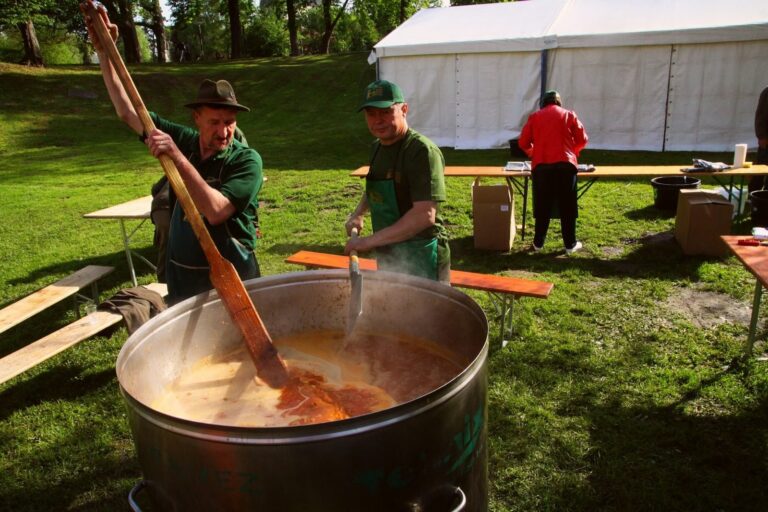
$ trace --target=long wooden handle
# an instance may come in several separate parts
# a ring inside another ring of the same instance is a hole
[[[278,354],[266,329],[253,303],[233,265],[222,257],[211,236],[172,159],[167,155],[161,154],[159,158],[161,165],[192,228],[211,267],[210,274],[211,281],[228,311],[242,333],[259,376],[263,381],[272,387],[278,388],[284,385],[288,378],[285,366]],[[90,17],[101,46],[105,51],[143,125],[146,134],[151,132],[155,126],[121,57],[104,21],[92,1],[88,0],[85,7],[85,14]]]
[[[101,16],[92,1],[88,1],[86,5],[86,13],[91,19],[102,48],[106,51],[110,62],[113,66],[147,134],[154,130],[155,126],[127,69],[124,64],[117,48]],[[206,255],[215,253],[220,258],[220,254],[207,229],[172,159],[167,154],[160,154],[159,159],[162,167],[185,213],[188,220]]]

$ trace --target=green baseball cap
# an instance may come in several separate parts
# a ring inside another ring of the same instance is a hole
[[[382,108],[387,108],[397,103],[404,103],[405,101],[400,87],[394,83],[384,80],[378,80],[369,84],[365,91],[363,102],[357,110],[358,112],[367,107]]]

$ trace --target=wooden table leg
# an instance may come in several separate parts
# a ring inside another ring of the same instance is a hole
[[[753,301],[751,318],[748,337],[745,346],[744,355],[745,359],[751,357],[753,346],[755,339],[762,293],[762,285],[758,279],[756,283]]]

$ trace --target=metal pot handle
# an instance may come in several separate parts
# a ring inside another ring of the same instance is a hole
[[[133,487],[129,493],[128,498],[129,504],[133,512],[143,512],[135,500],[135,496],[145,488],[147,484],[146,480],[141,480]],[[457,486],[454,489],[454,493],[460,497],[460,503],[450,512],[459,512],[463,511],[467,503],[467,499],[465,494],[461,488]]]
[[[460,502],[457,507],[450,512],[461,512],[465,507],[467,503],[467,499],[465,494],[461,488],[457,486],[454,490],[454,493],[460,497]]]
[[[128,501],[131,508],[133,512],[142,512],[141,508],[138,505],[135,500],[135,496],[146,487],[147,483],[146,480],[141,480],[133,487],[129,493],[128,497]]]
[[[459,487],[445,484],[429,493],[429,495],[409,504],[409,509],[414,511],[441,510],[448,512],[460,512],[464,510],[467,504],[467,498],[463,490]],[[449,499],[454,503],[458,497],[459,499],[458,505],[451,509],[441,508],[447,505],[446,501]],[[435,504],[439,501],[439,505]]]

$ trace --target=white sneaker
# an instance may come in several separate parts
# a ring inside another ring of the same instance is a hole
[[[570,255],[582,249],[583,248],[583,244],[581,242],[577,241],[574,246],[570,249],[566,248],[566,255]]]
[[[540,252],[543,250],[543,246],[541,247],[535,245],[535,243],[532,243],[532,248],[534,252]]]

